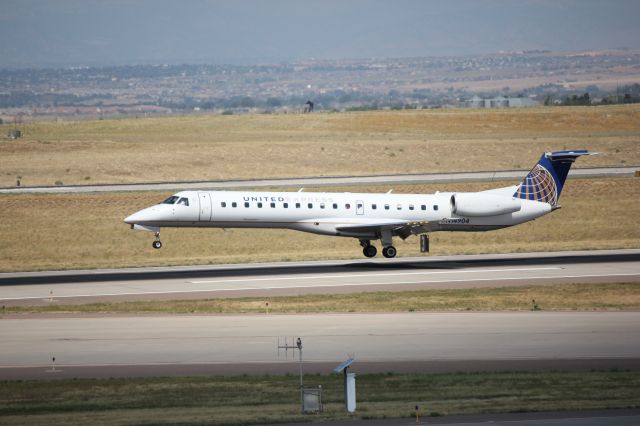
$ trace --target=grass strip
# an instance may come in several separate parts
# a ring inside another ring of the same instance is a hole
[[[208,314],[267,314],[267,304],[270,314],[297,313],[356,312],[467,311],[517,311],[534,310],[557,311],[612,311],[640,309],[640,283],[607,283],[603,284],[565,284],[520,286],[488,288],[445,289],[393,292],[367,292],[348,294],[335,294],[288,296],[265,298],[252,297],[232,299],[173,300],[167,301],[161,300],[118,302],[107,302],[73,305],[53,304],[41,306],[23,306],[3,307],[1,311],[7,314],[59,313],[98,313],[141,314],[146,313],[179,314],[201,313]]]
[[[581,166],[640,164],[640,156],[637,141],[640,130],[640,105],[481,110],[455,109],[330,113],[223,116],[211,115],[22,123],[23,137],[18,141],[0,143],[1,172],[0,186],[14,186],[19,178],[23,185],[38,185],[104,183],[126,183],[152,181],[246,179],[281,177],[356,175],[402,173],[524,169],[533,165],[542,152],[564,149],[586,148],[605,154],[580,162]],[[0,126],[0,134],[6,134],[14,125]]]
[[[622,408],[636,408],[640,406],[640,371],[594,371],[585,373],[553,372],[458,373],[438,374],[373,374],[357,375],[358,407],[355,415],[346,415],[343,406],[342,376],[338,375],[308,375],[304,383],[312,388],[322,384],[325,412],[318,415],[304,416],[299,413],[298,376],[261,376],[99,379],[0,382],[0,424],[94,424],[164,424],[191,425],[195,424],[228,425],[323,420],[411,417],[417,404],[422,414],[434,416],[460,414]]]

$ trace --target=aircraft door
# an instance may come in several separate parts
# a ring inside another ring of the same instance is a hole
[[[363,215],[364,213],[364,202],[362,201],[356,201],[356,214],[359,215]]]
[[[199,208],[200,206],[199,214],[199,221],[211,221],[212,211],[212,206],[210,194],[207,192],[199,192]]]

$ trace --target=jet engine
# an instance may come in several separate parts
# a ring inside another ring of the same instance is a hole
[[[521,200],[516,198],[497,195],[493,194],[473,193],[456,193],[451,196],[450,201],[450,205],[452,213],[462,216],[476,217],[500,215],[517,212],[521,209]]]

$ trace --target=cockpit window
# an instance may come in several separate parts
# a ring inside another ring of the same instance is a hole
[[[179,198],[178,196],[172,196],[163,201],[163,204],[175,204],[176,202]]]
[[[185,206],[189,206],[189,202],[188,198],[183,198],[185,197],[181,198],[180,198],[177,204],[180,204]]]

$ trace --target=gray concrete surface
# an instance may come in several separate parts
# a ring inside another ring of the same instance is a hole
[[[640,358],[640,312],[571,312],[413,313],[369,314],[246,315],[217,316],[213,315],[133,316],[12,317],[0,319],[0,337],[3,343],[0,358],[0,378],[14,367],[39,367],[44,371],[51,368],[51,358],[56,357],[56,367],[63,370],[72,366],[107,366],[219,364],[296,364],[291,352],[278,351],[277,346],[286,337],[300,336],[303,341],[304,362],[337,364],[351,354],[360,362],[376,362],[387,365],[387,371],[393,371],[394,363],[443,361],[548,360],[634,359]]]
[[[537,426],[571,426],[575,425],[590,426],[609,426],[613,425],[628,426],[640,424],[640,409],[615,409],[613,410],[596,410],[552,412],[489,414],[464,415],[437,417],[421,417],[418,422],[425,425],[432,424],[457,426],[494,425]],[[322,422],[322,424],[328,426],[409,426],[416,425],[416,418],[396,419],[360,420]],[[286,424],[279,424],[279,426],[301,426],[306,425],[310,423],[290,423]]]
[[[5,306],[82,303],[111,300],[188,299],[218,297],[270,296],[321,293],[342,293],[366,291],[396,291],[416,289],[485,287],[586,282],[640,282],[640,249],[572,252],[454,256],[361,260],[301,262],[261,264],[218,265],[186,267],[15,273],[0,273],[0,303]]]
[[[0,193],[72,193],[95,192],[131,191],[217,190],[268,187],[288,187],[292,186],[307,187],[335,186],[340,185],[377,185],[400,184],[437,183],[475,181],[487,181],[513,179],[522,179],[529,170],[441,173],[396,175],[361,176],[357,177],[345,176],[314,177],[298,178],[283,178],[252,180],[207,181],[191,182],[163,182],[132,184],[79,185],[75,186],[44,186],[0,188]],[[626,166],[621,167],[575,168],[570,171],[570,177],[614,177],[633,176],[636,170],[640,170],[640,166]]]

